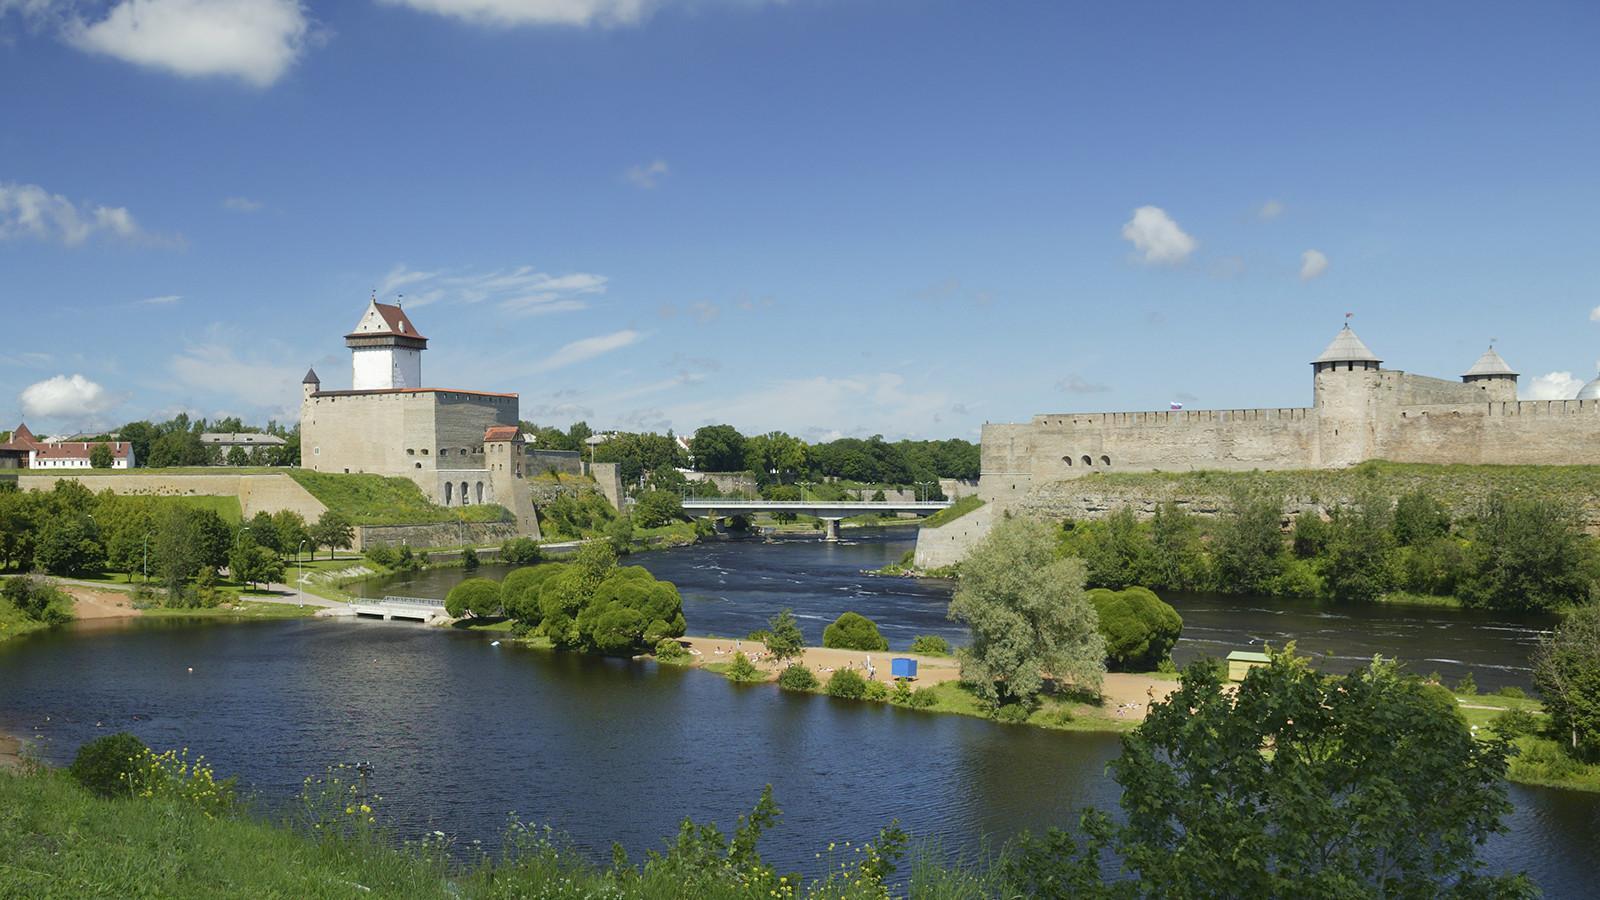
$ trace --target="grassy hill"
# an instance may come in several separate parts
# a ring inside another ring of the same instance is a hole
[[[428,524],[462,521],[473,522],[498,522],[511,520],[511,514],[502,506],[491,504],[476,505],[458,508],[448,508],[432,504],[413,481],[402,477],[388,477],[371,474],[342,474],[313,472],[300,469],[281,469],[276,471],[287,474],[327,507],[342,513],[357,525]]]

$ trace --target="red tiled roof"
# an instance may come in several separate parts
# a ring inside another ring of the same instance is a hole
[[[516,439],[520,434],[520,429],[516,426],[491,426],[486,430],[484,438],[485,442],[508,441]]]
[[[358,337],[391,334],[421,340],[428,340],[417,331],[400,306],[380,303],[374,301],[372,305],[379,313],[386,327],[382,330],[350,333],[347,337]]]
[[[43,445],[24,424],[19,424],[12,434],[11,439],[7,442],[0,445],[0,449],[19,451],[30,451]]]
[[[38,459],[88,459],[92,449],[99,443],[107,444],[112,447],[113,458],[122,459],[127,457],[131,446],[128,442],[73,442],[60,444],[46,443],[35,447]]]

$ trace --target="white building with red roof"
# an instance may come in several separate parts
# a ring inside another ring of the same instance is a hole
[[[64,442],[41,440],[34,435],[25,424],[19,424],[8,442],[0,445],[0,456],[14,460],[18,468],[41,469],[92,469],[93,447],[104,445],[110,449],[111,469],[132,469],[136,463],[132,444],[120,441],[76,441]]]

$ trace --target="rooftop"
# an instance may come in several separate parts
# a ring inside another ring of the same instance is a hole
[[[367,327],[358,324],[358,330],[346,336],[348,338],[393,335],[424,341],[428,340],[417,331],[401,307],[397,305],[379,303],[373,300],[371,306],[379,315],[381,324],[376,327]],[[366,322],[365,314],[362,321]]]
[[[1313,364],[1332,362],[1365,362],[1382,363],[1380,359],[1360,340],[1347,323],[1343,327],[1333,340],[1317,358],[1313,360]]]
[[[278,446],[286,443],[284,439],[271,434],[257,433],[203,433],[200,440],[205,444],[252,445],[265,445]]]
[[[1516,376],[1517,374],[1491,346],[1482,354],[1474,364],[1462,377],[1468,377],[1498,375]]]

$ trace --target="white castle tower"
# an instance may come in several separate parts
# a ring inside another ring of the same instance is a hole
[[[416,331],[400,306],[378,303],[374,298],[353,331],[345,336],[346,343],[352,352],[352,390],[359,391],[421,388],[420,352],[426,349],[427,339]]]

